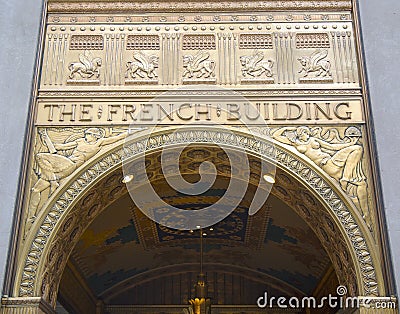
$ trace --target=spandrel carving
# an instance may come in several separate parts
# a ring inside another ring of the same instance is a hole
[[[373,261],[363,234],[363,229],[359,228],[358,224],[354,219],[353,213],[341,199],[340,194],[331,189],[331,185],[315,171],[307,166],[308,162],[304,159],[284,149],[278,147],[277,156],[282,163],[282,167],[296,173],[296,177],[307,182],[306,186],[312,187],[316,194],[320,196],[331,210],[333,215],[337,215],[338,221],[343,227],[357,259],[356,263],[360,270],[362,279],[366,283],[361,287],[350,289],[354,291],[361,290],[368,295],[378,295],[378,285]],[[70,215],[81,214],[87,217],[93,217],[87,214],[93,209],[72,211],[68,208],[79,196],[84,190],[91,187],[79,182],[87,180],[94,181],[121,161],[122,153],[120,149],[107,154],[97,161],[96,165],[84,171],[74,180],[69,183],[47,215],[34,240],[35,247],[30,248],[28,256],[24,261],[24,273],[21,280],[20,291],[20,296],[33,295],[36,279],[40,283],[37,268],[46,255],[42,254],[37,256],[33,253],[37,250],[36,246],[42,250],[46,244],[50,249],[49,237],[59,219],[63,217],[66,226],[68,221],[62,213]],[[331,140],[335,144],[336,133],[327,134],[326,130],[313,129],[313,136],[318,137],[321,133],[321,138],[328,142]],[[54,241],[63,241],[69,247],[61,251],[68,252],[73,246],[73,242],[78,238],[75,233],[72,241],[68,232],[64,241],[57,237]],[[196,132],[181,131],[182,134],[174,138],[179,141],[183,138],[190,141],[195,140]],[[317,212],[322,209],[319,203],[304,199],[306,207],[302,208],[307,212],[310,208],[307,202],[315,203]],[[166,133],[153,134],[155,142],[162,142]],[[247,143],[247,136],[238,134],[238,143]],[[340,235],[329,225],[326,231],[329,235],[332,230],[333,236],[328,237],[334,239],[335,234]],[[339,129],[338,140],[344,140],[343,129]],[[359,134],[353,129],[349,129],[347,136]],[[303,189],[297,195],[306,198],[306,194]],[[88,223],[81,222],[85,219],[77,219],[85,227]],[[106,189],[102,186],[99,190],[101,195]],[[112,162],[104,163],[105,159],[112,159]],[[216,138],[214,134],[209,134],[210,138]],[[217,137],[223,139],[230,141],[224,136]],[[92,203],[88,202],[87,206],[92,207]],[[171,141],[170,145],[175,145],[175,141]],[[344,282],[355,282],[352,279]],[[101,171],[93,171],[93,167]],[[72,132],[72,129],[63,129],[68,131]],[[130,151],[130,154],[135,154],[135,151]],[[78,133],[84,131],[80,128]],[[270,151],[264,151],[267,155]],[[139,145],[145,148],[146,145]],[[105,192],[105,196],[110,194]],[[83,208],[78,204],[78,208]],[[340,252],[344,250],[338,248]],[[346,273],[343,278],[347,278]],[[255,149],[256,145],[251,147]],[[295,185],[294,189],[299,186]]]
[[[49,196],[59,187],[61,180],[71,175],[74,171],[99,152],[103,146],[115,143],[126,136],[126,132],[120,133],[116,135],[112,134],[112,130],[107,131],[102,128],[92,127],[80,131],[77,133],[73,133],[61,142],[58,142],[50,138],[46,129],[39,130],[39,134],[40,140],[38,150],[34,157],[34,170],[38,179],[32,188],[29,206],[28,210],[26,230],[30,229],[31,225],[39,214],[42,193],[49,188]]]
[[[360,142],[362,136],[361,132],[358,128],[351,126],[346,129],[342,138],[337,129],[333,128],[323,131],[322,127],[297,126],[299,127],[283,127],[278,129],[272,133],[272,137],[281,142],[295,147],[299,153],[303,154],[313,161],[317,165],[338,182],[343,190],[353,199],[355,204],[360,210],[364,219],[369,217],[369,211],[367,184],[367,180],[363,170],[362,162],[363,154],[363,148]]]

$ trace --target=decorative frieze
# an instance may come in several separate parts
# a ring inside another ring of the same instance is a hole
[[[119,12],[123,11],[130,12],[173,12],[180,11],[184,12],[233,11],[247,11],[254,12],[259,11],[282,10],[309,10],[322,11],[326,10],[337,11],[351,10],[352,6],[350,0],[320,1],[306,0],[295,1],[293,0],[277,2],[273,0],[259,1],[210,1],[206,2],[198,1],[187,1],[183,2],[179,1],[160,2],[156,3],[147,1],[138,1],[134,2],[120,1],[110,3],[105,1],[82,1],[76,2],[55,0],[48,3],[48,12],[67,13],[83,12],[82,10],[88,13],[102,13]]]
[[[315,24],[307,22],[301,25],[294,25],[288,20],[283,24],[272,21],[261,21],[257,18],[252,19],[258,24],[243,24],[237,25],[231,21],[228,25],[222,22],[222,16],[212,16],[213,22],[200,26],[185,22],[183,26],[160,25],[150,23],[145,26],[133,25],[131,21],[119,25],[83,26],[49,26],[44,51],[44,61],[48,66],[42,76],[41,91],[91,85],[95,86],[126,87],[130,84],[140,85],[155,89],[158,83],[162,86],[209,84],[247,88],[251,84],[263,89],[265,84],[275,88],[290,84],[301,86],[308,89],[310,85],[344,84],[342,88],[358,86],[358,71],[353,57],[356,53],[353,36],[347,21],[338,25],[328,20],[325,24]],[[150,55],[158,58],[156,66],[154,57],[150,67],[159,68],[155,72],[159,79],[139,77],[143,71],[130,67],[138,62],[144,66],[146,58],[138,59],[131,56],[153,51]],[[188,74],[185,70],[199,67],[207,73],[201,73],[202,80],[193,80],[191,69]],[[207,54],[211,67],[207,68],[208,61],[194,58],[200,53]],[[93,57],[91,62],[86,55],[89,51]],[[207,21],[207,16],[201,15],[201,22]],[[324,28],[326,32],[315,31]],[[211,69],[209,78],[204,79],[208,74]],[[74,69],[69,68],[74,64]]]

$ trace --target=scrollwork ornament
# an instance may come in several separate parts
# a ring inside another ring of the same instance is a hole
[[[258,17],[256,15],[252,15],[251,17],[250,15],[250,21],[254,22],[257,21],[258,21]]]
[[[293,21],[294,18],[292,14],[290,14],[286,16],[285,20],[291,22],[289,21]]]
[[[218,22],[221,21],[221,16],[217,15],[215,15],[214,17],[213,15],[213,20],[214,22]]]

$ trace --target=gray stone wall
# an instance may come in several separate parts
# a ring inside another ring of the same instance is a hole
[[[0,92],[0,245],[0,287],[3,282],[7,257],[21,162],[23,145],[30,98],[38,38],[42,5],[42,0],[0,0],[1,7],[0,16],[0,73],[1,77]],[[400,0],[360,0],[361,20],[369,81],[370,94],[371,98],[384,199],[391,249],[396,276],[398,291],[400,291],[400,212],[399,206],[400,150],[400,105],[397,94],[400,90],[400,81],[398,74],[400,67]]]
[[[42,0],[0,0],[0,73],[1,77],[0,90],[0,285],[2,289],[5,272],[5,267],[7,260],[10,235],[17,192],[27,118],[32,86],[32,81],[38,41],[42,8]]]
[[[400,66],[400,0],[359,0],[360,15],[364,49],[367,68],[368,83],[376,138],[376,142],[383,193],[383,198],[392,257],[397,287],[397,294],[400,290],[400,184],[400,96],[400,80],[399,76]]]

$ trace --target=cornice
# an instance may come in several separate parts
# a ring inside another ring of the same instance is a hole
[[[37,309],[41,310],[41,313],[55,314],[54,310],[51,305],[48,304],[43,298],[39,297],[12,297],[4,296],[1,300],[1,305],[5,308],[18,308],[23,310],[17,312],[22,313],[33,313],[37,311],[32,311],[33,309]],[[7,313],[9,312],[5,310]]]
[[[294,0],[280,1],[276,0],[254,1],[219,1],[215,0],[201,1],[153,1],[140,0],[132,1],[122,0],[114,2],[109,0],[95,1],[84,1],[70,0],[66,1],[54,0],[48,0],[48,12],[53,13],[105,13],[142,12],[197,12],[200,10],[203,12],[209,12],[216,11],[220,12],[245,11],[256,12],[273,10],[278,11],[283,10],[306,11],[350,11],[352,7],[351,0],[331,0],[333,1],[323,0],[318,1],[312,0]]]

